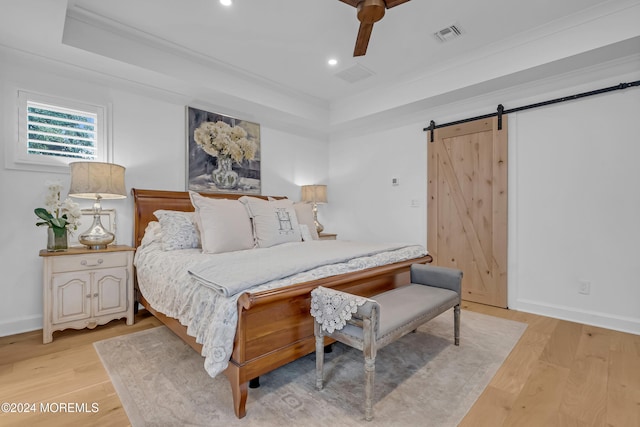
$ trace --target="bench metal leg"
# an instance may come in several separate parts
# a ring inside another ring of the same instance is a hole
[[[316,388],[320,391],[323,387],[323,373],[324,351],[324,338],[323,333],[320,327],[317,322],[314,322],[315,333],[316,361]]]
[[[365,358],[364,368],[365,374],[365,418],[367,421],[371,421],[373,417],[373,393],[375,378],[375,357],[371,358]]]
[[[454,342],[456,346],[459,346],[460,336],[460,306],[459,304],[454,307]]]

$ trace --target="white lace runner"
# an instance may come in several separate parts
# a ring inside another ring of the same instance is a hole
[[[359,307],[369,300],[366,298],[322,287],[318,287],[311,292],[311,316],[315,318],[315,321],[321,325],[323,330],[331,333],[335,330],[341,330],[352,317],[352,314],[356,312]]]

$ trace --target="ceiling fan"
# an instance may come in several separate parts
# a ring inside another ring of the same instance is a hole
[[[345,3],[357,8],[357,17],[360,22],[360,25],[354,50],[354,57],[365,55],[373,27],[374,23],[382,19],[385,13],[385,9],[389,9],[396,6],[411,0],[339,0]]]

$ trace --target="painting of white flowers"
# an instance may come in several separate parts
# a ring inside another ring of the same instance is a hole
[[[260,124],[198,109],[187,106],[186,112],[188,157],[187,168],[187,190],[207,193],[223,193],[261,194],[260,169]]]

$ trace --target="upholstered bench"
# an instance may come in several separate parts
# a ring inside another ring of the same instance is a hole
[[[311,315],[315,318],[314,327],[316,342],[316,388],[323,389],[324,341],[325,335],[364,352],[365,388],[365,420],[373,419],[372,398],[374,383],[376,351],[414,330],[424,323],[453,307],[454,311],[454,343],[459,346],[461,288],[462,272],[458,270],[414,263],[411,267],[411,283],[377,295],[372,298],[366,298],[329,288],[319,287],[312,291]]]

